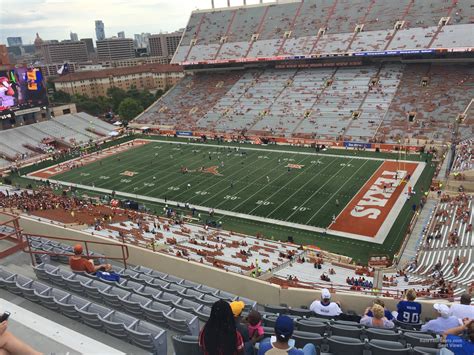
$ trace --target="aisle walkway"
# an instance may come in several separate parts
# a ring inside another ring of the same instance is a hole
[[[429,197],[422,210],[417,222],[414,227],[412,232],[410,236],[404,251],[400,258],[399,265],[402,267],[413,260],[416,255],[419,246],[422,241],[423,233],[423,229],[429,224],[430,218],[432,211],[436,208],[437,200],[431,197]]]

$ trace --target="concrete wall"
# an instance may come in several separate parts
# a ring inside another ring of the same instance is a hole
[[[309,306],[312,301],[320,298],[320,290],[290,288],[285,289],[273,284],[222,270],[195,262],[188,262],[180,258],[155,252],[130,245],[128,264],[141,265],[216,288],[255,300],[261,304],[272,304],[276,305],[283,303],[296,307],[303,305]],[[100,241],[114,244],[114,241],[96,236],[46,221],[41,221],[34,217],[21,216],[20,224],[25,233],[55,237],[63,237],[85,241]],[[352,310],[360,314],[372,303],[373,296],[347,293],[338,293],[332,296],[334,300],[341,302],[343,310]],[[108,245],[95,244],[90,248],[109,257],[121,257],[121,248],[112,248]],[[432,307],[433,301],[420,301],[423,305],[423,317],[434,317],[435,313]],[[385,305],[393,311],[399,300],[385,298]],[[0,222],[6,220],[6,216],[0,214]],[[75,244],[72,240],[64,243]]]

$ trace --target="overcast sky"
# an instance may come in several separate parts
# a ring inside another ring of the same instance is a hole
[[[133,38],[133,34],[145,32],[156,33],[163,31],[170,32],[185,27],[192,10],[211,8],[211,0],[0,0],[0,43],[6,43],[6,38],[10,36],[22,36],[24,44],[32,43],[37,31],[43,40],[56,39],[68,39],[71,31],[77,33],[80,38],[95,37],[94,21],[99,19],[104,22],[107,37],[116,36],[118,31],[124,31],[127,37]],[[216,7],[226,6],[228,0],[215,0]],[[241,5],[243,0],[231,0],[231,5]],[[258,3],[258,0],[247,0],[248,4]]]

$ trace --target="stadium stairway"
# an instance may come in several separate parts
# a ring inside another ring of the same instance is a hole
[[[436,207],[438,201],[430,197],[425,204],[419,215],[418,220],[414,227],[412,232],[401,256],[399,260],[399,265],[403,267],[412,261],[416,257],[417,251],[423,238],[423,231],[430,221],[430,217],[432,213]]]

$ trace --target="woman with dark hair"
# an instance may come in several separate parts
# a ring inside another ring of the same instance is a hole
[[[241,335],[236,329],[236,327],[233,313],[229,304],[226,301],[220,300],[214,303],[212,307],[209,319],[201,331],[199,338],[199,345],[204,354],[205,355],[244,355],[244,343]]]

